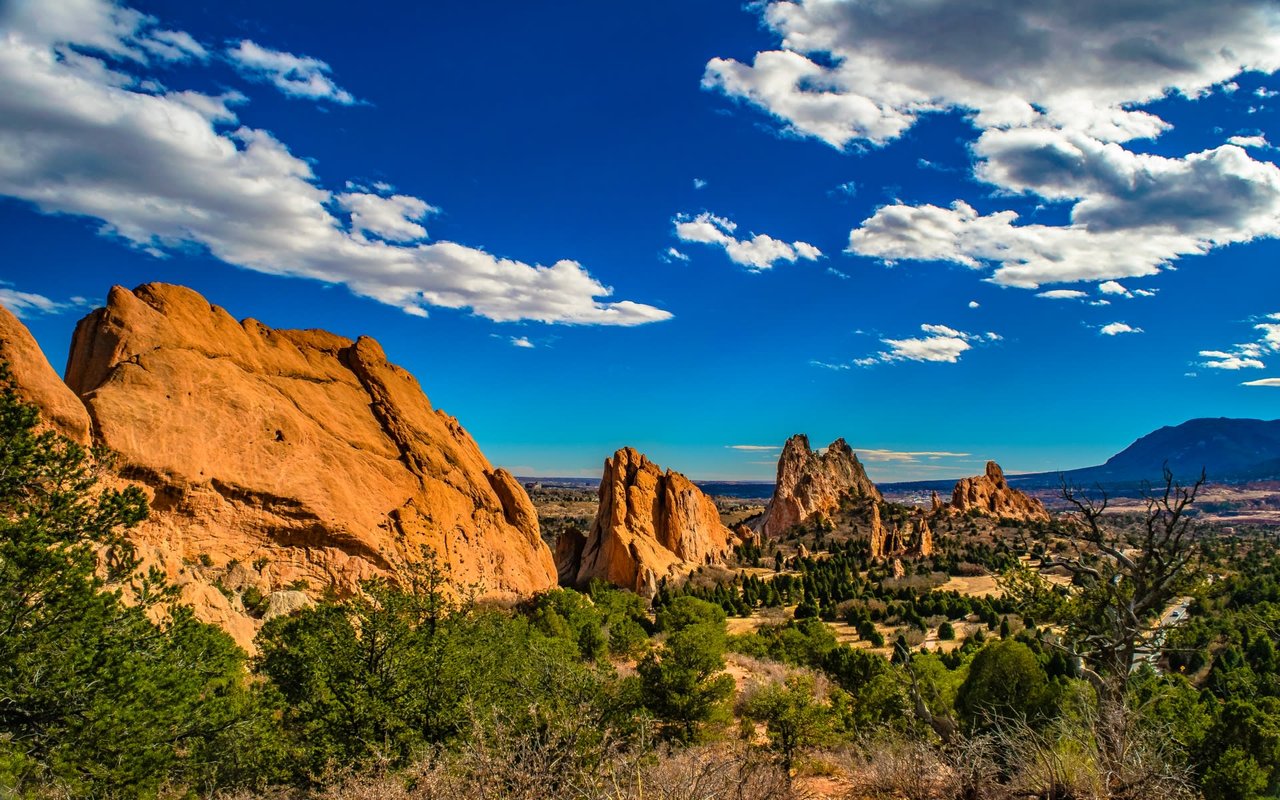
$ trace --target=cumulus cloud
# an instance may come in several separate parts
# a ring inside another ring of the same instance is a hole
[[[392,242],[408,242],[427,238],[427,231],[419,222],[436,209],[420,199],[405,195],[395,195],[388,197],[365,193],[348,193],[338,195],[335,199],[339,206],[351,214],[351,230],[357,234],[371,234]]]
[[[1109,295],[1116,295],[1126,297],[1133,296],[1129,290],[1117,281],[1111,280],[1099,284],[1098,289],[1101,293]]]
[[[315,58],[297,55],[264,47],[247,39],[226,50],[226,55],[243,74],[272,84],[286,96],[317,100],[326,100],[345,105],[352,105],[356,100],[350,93],[338,87],[328,75],[331,70],[327,63]]]
[[[1134,334],[1144,332],[1141,328],[1134,327],[1122,322],[1113,322],[1101,327],[1100,332],[1102,335],[1113,336],[1124,334]]]
[[[523,336],[519,337],[510,337],[511,344],[517,348],[530,349],[534,348],[536,346],[526,337]]]
[[[1018,0],[996,0],[978,5],[940,3],[935,0],[902,0],[890,4],[860,0],[776,0],[763,6],[764,21],[781,37],[781,49],[757,53],[751,64],[715,57],[706,66],[703,85],[758,107],[782,121],[791,131],[842,147],[858,139],[880,145],[902,134],[923,114],[954,108],[967,109],[982,128],[1042,125],[1073,128],[1110,142],[1153,137],[1168,126],[1162,119],[1132,107],[1159,99],[1172,90],[1193,98],[1247,70],[1270,72],[1280,68],[1280,25],[1268,0],[1225,0],[1221,3],[1083,3],[1065,0],[1027,4]]]
[[[1180,159],[1133,153],[1120,146],[1052,130],[984,132],[974,150],[981,156],[977,175],[1000,188],[1073,203],[1070,225],[1019,224],[1016,212],[998,211],[983,216],[962,200],[949,206],[893,204],[879,209],[850,234],[849,251],[883,260],[949,261],[980,271],[994,265],[994,283],[1034,289],[1046,283],[1109,280],[1150,276],[1181,256],[1205,253],[1214,247],[1273,235],[1280,221],[1280,170],[1274,164],[1253,160],[1239,146],[1227,145]]]
[[[1199,351],[1199,356],[1206,359],[1198,365],[1208,368],[1235,371],[1242,369],[1261,369],[1266,367],[1263,357],[1280,352],[1280,313],[1273,313],[1252,320],[1252,329],[1257,332],[1255,340],[1234,345],[1228,349],[1206,350]]]
[[[976,309],[980,307],[980,304],[976,301],[970,301],[968,304],[968,308],[972,309]]]
[[[720,57],[707,63],[703,85],[771,113],[794,135],[817,138],[836,148],[880,146],[898,137],[929,112],[964,110],[981,133],[973,146],[976,177],[1003,193],[1024,194],[1071,205],[1070,223],[1063,225],[1022,224],[1009,210],[981,215],[959,200],[948,207],[895,203],[880,209],[851,232],[849,252],[886,260],[948,261],[978,270],[994,269],[991,281],[1034,289],[1044,284],[1111,280],[1153,275],[1179,258],[1274,234],[1280,227],[1280,169],[1251,158],[1240,145],[1258,146],[1253,137],[1182,157],[1156,156],[1125,149],[1123,142],[1158,137],[1170,125],[1141,106],[1174,93],[1193,100],[1245,71],[1273,72],[1280,68],[1280,18],[1267,0],[1226,0],[1225,4],[1118,2],[1101,4],[1056,0],[1035,4],[1004,0],[975,5],[919,0],[885,3],[868,0],[775,0],[762,5],[765,20],[780,38],[780,49],[757,53],[750,64]]]
[[[779,260],[793,263],[799,259],[816,260],[822,256],[821,251],[813,245],[802,241],[788,242],[782,241],[765,234],[754,234],[748,239],[739,239],[734,236],[738,225],[727,218],[704,212],[694,216],[683,214],[674,217],[675,234],[681,241],[707,244],[722,247],[732,261],[756,271],[772,268]]]
[[[976,334],[965,332],[943,325],[926,323],[919,327],[924,336],[900,339],[884,338],[880,340],[887,348],[875,354],[853,360],[855,365],[864,367],[882,363],[889,363],[905,361],[956,363],[963,354],[978,344],[1000,340],[1000,336],[994,333]]]
[[[430,306],[466,310],[495,321],[534,320],[552,323],[635,325],[670,318],[669,312],[631,301],[605,301],[613,292],[571,259],[546,266],[528,264],[448,241],[426,242],[419,221],[429,208],[423,200],[404,195],[388,198],[356,192],[336,196],[322,186],[311,165],[269,132],[242,124],[232,106],[244,99],[234,92],[215,96],[190,91],[144,90],[132,70],[147,62],[144,42],[155,38],[153,19],[102,0],[75,0],[68,4],[22,2],[4,10],[0,69],[0,194],[25,200],[46,213],[79,215],[102,221],[102,231],[159,256],[176,247],[197,245],[228,264],[270,274],[296,276],[346,286],[354,293],[424,316]],[[350,226],[335,214],[335,209],[351,214]]]

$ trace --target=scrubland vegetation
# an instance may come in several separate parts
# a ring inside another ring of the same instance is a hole
[[[977,545],[956,532],[897,581],[868,559],[859,541],[831,538],[809,556],[740,550],[743,570],[662,589],[653,603],[597,583],[586,592],[553,590],[512,609],[487,606],[449,592],[429,552],[398,584],[370,581],[358,597],[332,598],[264,625],[251,658],[218,628],[196,621],[158,574],[141,572],[123,534],[148,512],[140,491],[103,488],[95,478],[104,458],[38,429],[36,413],[7,388],[0,397],[0,795],[17,797],[432,798],[530,799],[895,798],[1261,798],[1280,788],[1280,584],[1273,541],[1197,532],[1188,514],[1195,490],[1161,486],[1144,515],[1111,522],[1085,501],[1072,525],[1029,526],[1020,544]],[[984,599],[936,588],[974,565],[1001,570],[1004,596]],[[1183,595],[1192,599],[1187,622],[1157,631],[1160,614]],[[771,621],[730,636],[725,620],[772,609]],[[1040,577],[1048,565],[1072,575],[1069,586]],[[844,623],[854,634],[839,637],[831,623]]]

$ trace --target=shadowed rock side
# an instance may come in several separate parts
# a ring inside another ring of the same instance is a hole
[[[847,497],[862,497],[880,502],[882,497],[848,444],[841,437],[820,454],[811,450],[806,434],[796,434],[787,440],[779,459],[775,491],[759,524],[762,537],[775,539],[792,526],[803,523],[819,513],[829,516],[839,508],[841,500]]]
[[[43,421],[62,435],[82,445],[90,443],[90,418],[82,402],[64,383],[51,366],[36,341],[26,328],[8,309],[0,305],[0,359],[9,364],[16,391],[22,400],[40,409]]]
[[[955,513],[966,513],[974,511],[985,515],[1022,521],[1048,521],[1051,517],[1041,502],[1009,486],[999,465],[993,461],[988,461],[984,475],[961,479],[955,484],[949,509]]]
[[[606,461],[600,487],[598,511],[588,535],[568,534],[557,543],[557,564],[563,584],[584,586],[596,577],[646,596],[653,596],[662,578],[677,575],[702,564],[718,563],[730,552],[735,536],[722,524],[715,503],[682,474],[658,467],[632,448],[622,448]]]
[[[870,542],[871,558],[878,559],[896,556],[929,557],[934,553],[933,533],[928,521],[928,515],[922,510],[918,510],[900,524],[890,529],[883,526],[878,503],[872,503]]]
[[[92,422],[93,440],[117,452],[119,474],[146,487],[153,515],[135,534],[143,553],[163,565],[205,617],[225,626],[245,645],[257,626],[233,591],[230,600],[210,585],[212,573],[228,589],[229,568],[253,564],[236,581],[266,595],[289,587],[352,592],[361,579],[389,573],[430,546],[455,585],[478,585],[482,596],[512,599],[554,586],[555,570],[550,551],[540,539],[536,512],[523,488],[505,470],[494,470],[457,420],[432,408],[413,376],[388,362],[378,342],[363,337],[355,341],[321,331],[274,330],[253,320],[238,321],[190,289],[152,283],[131,291],[113,287],[106,307],[90,313],[76,328],[67,368],[67,384],[82,400]]]

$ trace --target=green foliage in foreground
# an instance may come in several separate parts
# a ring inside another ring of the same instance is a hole
[[[1024,588],[1044,629],[1005,630],[997,641],[972,636],[947,655],[899,648],[893,661],[838,641],[821,617],[838,612],[857,628],[891,616],[910,626],[928,617],[984,619],[994,631],[1008,602],[961,600],[949,593],[877,584],[852,571],[858,556],[800,564],[801,575],[745,582],[697,594],[665,590],[652,621],[640,597],[597,584],[586,593],[552,590],[512,610],[480,607],[448,592],[429,552],[395,584],[373,580],[356,597],[329,600],[263,626],[252,662],[220,629],[198,622],[157,573],[142,574],[123,534],[148,513],[140,491],[103,489],[95,476],[104,459],[37,427],[36,411],[20,402],[0,370],[0,797],[198,797],[283,786],[314,790],[336,771],[359,775],[439,764],[469,764],[464,782],[520,781],[525,765],[541,764],[538,780],[546,796],[571,796],[578,776],[620,775],[610,764],[639,764],[654,747],[654,730],[671,745],[729,738],[734,682],[725,671],[727,653],[758,659],[760,670],[738,698],[739,735],[788,772],[807,749],[897,739],[941,754],[962,752],[962,742],[1007,742],[986,781],[1027,781],[1026,764],[1060,763],[1093,782],[1141,767],[1143,779],[1189,778],[1206,800],[1258,800],[1280,794],[1280,559],[1269,541],[1206,543],[1210,566],[1224,573],[1191,607],[1191,619],[1169,633],[1162,674],[1144,664],[1122,679],[1125,728],[1109,727],[1106,709],[1050,632],[1079,617],[1065,593],[1029,581]],[[811,599],[819,617],[795,619],[738,636],[726,636],[726,612],[771,601],[784,594]],[[1126,764],[1106,759],[1119,743],[1142,758]]]
[[[243,654],[222,630],[195,621],[187,608],[168,607],[164,623],[153,623],[147,610],[163,611],[169,596],[158,576],[134,577],[136,562],[121,532],[146,517],[146,503],[139,489],[107,490],[98,488],[91,454],[50,432],[38,432],[36,410],[20,402],[5,372],[0,374],[0,794],[22,796],[37,787],[54,786],[69,796],[150,796],[167,784],[224,785],[276,777],[259,692],[246,681]],[[140,603],[127,606],[120,597],[129,590]],[[97,571],[100,554],[107,564],[103,575]]]

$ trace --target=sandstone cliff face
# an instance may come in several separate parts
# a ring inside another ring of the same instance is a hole
[[[82,445],[90,443],[90,418],[84,406],[53,369],[35,340],[23,324],[6,308],[0,305],[0,359],[9,364],[16,391],[23,401],[40,409],[43,421],[62,435]]]
[[[787,441],[779,459],[775,491],[760,522],[760,531],[764,538],[778,537],[793,525],[800,524],[819,514],[830,515],[839,508],[840,502],[844,497],[864,497],[879,502],[883,499],[850,447],[842,438],[835,441],[821,454],[811,451],[806,434],[796,434]]]
[[[961,479],[955,486],[949,508],[953,513],[965,513],[972,511],[991,516],[1022,521],[1049,521],[1049,514],[1041,502],[1009,486],[999,465],[993,461],[988,461],[984,475]]]
[[[354,341],[320,331],[274,330],[251,319],[240,322],[189,289],[152,283],[131,291],[113,287],[106,307],[90,313],[76,328],[63,389],[45,360],[31,358],[10,320],[0,316],[0,338],[20,384],[53,421],[73,433],[92,430],[93,441],[116,451],[120,476],[145,487],[153,514],[133,535],[144,558],[163,566],[204,618],[224,626],[247,646],[258,624],[236,591],[251,586],[272,599],[271,609],[298,606],[299,598],[270,594],[287,589],[354,591],[362,578],[390,574],[428,545],[457,586],[478,585],[482,595],[512,599],[554,586],[555,569],[549,549],[540,539],[536,511],[522,487],[506,471],[493,469],[457,420],[433,409],[412,376],[387,361],[378,343],[365,337]],[[215,579],[232,592],[230,599],[211,585]]]
[[[596,577],[647,596],[653,596],[661,578],[680,574],[699,565],[719,562],[730,552],[735,536],[721,523],[715,503],[682,474],[663,470],[632,448],[622,448],[606,461],[599,492],[599,508],[591,529],[585,537],[563,536],[556,549],[562,582],[581,587]]]

